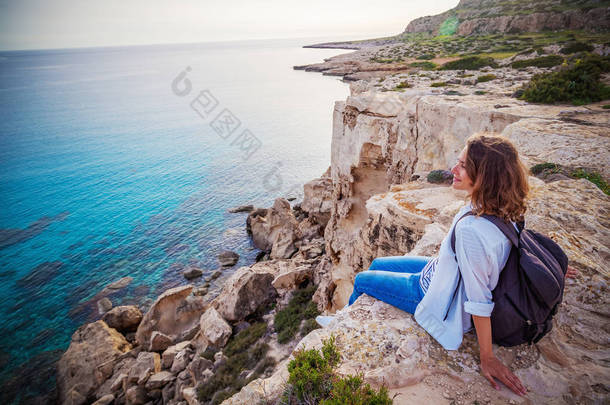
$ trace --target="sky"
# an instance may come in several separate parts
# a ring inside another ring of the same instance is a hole
[[[338,40],[361,39],[394,35],[402,32],[410,20],[421,16],[437,14],[456,6],[459,0],[401,0],[311,0],[307,1],[277,0],[103,0],[0,0],[0,50],[39,49],[197,42],[275,38],[328,37],[338,36]]]

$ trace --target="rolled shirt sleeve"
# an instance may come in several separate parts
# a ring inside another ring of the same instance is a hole
[[[457,260],[464,282],[466,297],[464,305],[464,311],[472,315],[486,317],[490,317],[494,307],[492,299],[492,289],[496,286],[500,269],[499,259],[502,255],[502,248],[494,234],[486,235],[486,232],[482,232],[481,227],[477,229],[473,226],[472,221],[486,221],[485,219],[469,217],[457,224],[456,229],[456,242],[455,247]],[[491,227],[496,227],[490,223]]]

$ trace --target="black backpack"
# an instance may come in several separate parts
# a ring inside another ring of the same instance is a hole
[[[564,280],[568,264],[568,257],[553,240],[532,230],[524,229],[524,223],[518,223],[519,232],[509,223],[498,217],[489,215],[480,215],[498,227],[511,242],[512,246],[510,254],[505,266],[500,273],[497,285],[492,292],[494,307],[491,315],[492,341],[501,346],[509,347],[525,343],[531,344],[537,342],[552,329],[552,318],[556,314],[563,297]],[[451,246],[455,255],[455,225],[451,235]],[[458,284],[454,293],[453,300],[461,283],[461,271],[460,271]],[[469,211],[457,220],[456,224],[466,216],[475,214]]]

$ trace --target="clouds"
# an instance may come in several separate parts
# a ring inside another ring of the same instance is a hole
[[[410,20],[419,16],[438,13],[455,6],[458,0],[431,1],[427,2],[415,1],[381,0],[377,1],[339,0],[332,1],[312,0],[308,2],[283,0],[262,0],[258,1],[236,0],[217,1],[201,0],[107,0],[103,2],[90,0],[0,0],[0,49],[24,49],[187,42],[314,36],[353,35],[358,38],[393,35],[401,32]]]

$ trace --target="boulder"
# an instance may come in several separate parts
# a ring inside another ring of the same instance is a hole
[[[138,383],[140,384],[145,383],[149,376],[160,371],[161,369],[160,357],[158,353],[148,352],[140,352],[135,362],[129,371],[128,378],[128,382],[133,383]]]
[[[193,351],[190,347],[186,347],[175,355],[174,360],[171,367],[171,373],[176,374],[181,373],[186,367],[190,361],[193,355]]]
[[[150,341],[150,350],[154,352],[162,352],[172,345],[173,341],[172,338],[159,331],[153,331]]]
[[[254,245],[258,248],[265,251],[270,251],[270,258],[290,258],[297,250],[294,244],[301,236],[298,229],[299,224],[295,217],[289,202],[283,198],[277,198],[272,207],[266,210],[256,210],[250,213],[247,220],[247,225],[253,239]]]
[[[232,332],[231,326],[223,319],[215,308],[211,307],[206,310],[206,312],[200,317],[200,329],[202,333],[208,341],[208,342],[216,347],[223,347],[231,336]]]
[[[163,387],[167,384],[174,381],[176,378],[176,376],[170,372],[166,371],[160,371],[150,376],[148,380],[145,385],[146,390],[150,390],[159,389]]]
[[[188,404],[189,405],[200,405],[200,403],[197,398],[197,393],[195,388],[193,387],[186,387],[182,389],[182,395],[184,399]]]
[[[241,320],[255,311],[260,307],[272,301],[276,295],[276,291],[271,284],[277,271],[273,263],[263,262],[247,267],[241,267],[227,279],[219,295],[214,300],[212,304],[223,318],[231,322]]]
[[[125,394],[126,404],[129,405],[143,405],[145,404],[150,400],[144,388],[138,385],[136,385],[131,387],[127,390]]]
[[[169,369],[172,365],[175,357],[177,353],[189,347],[191,343],[188,341],[184,341],[169,347],[164,351],[162,355],[161,362],[162,369]]]
[[[137,329],[136,336],[136,341],[146,350],[150,350],[150,339],[154,331],[160,332],[168,336],[175,342],[190,339],[195,334],[198,327],[198,322],[201,315],[207,306],[202,297],[189,297],[193,287],[190,285],[169,289],[160,295],[143,318]]]
[[[120,333],[110,327],[102,320],[81,326],[73,335],[69,348],[62,356],[58,363],[57,384],[60,404],[81,404],[89,401],[95,391],[110,375],[98,371],[98,367],[105,364],[110,364],[123,354],[131,350],[131,346]]]
[[[194,356],[193,360],[189,364],[185,370],[190,374],[193,381],[201,381],[204,377],[204,372],[209,371],[213,368],[214,364],[213,362],[200,356]]]
[[[249,212],[250,212],[255,209],[253,205],[241,205],[239,206],[228,209],[228,212],[230,213]]]
[[[236,253],[232,251],[222,251],[218,256],[218,260],[221,266],[226,267],[230,267],[235,265],[239,259],[239,255]]]
[[[107,394],[99,399],[92,404],[95,405],[109,405],[115,400],[115,396],[111,394]]]
[[[332,195],[333,190],[332,181],[330,174],[330,166],[321,177],[305,183],[304,188],[304,196],[301,205],[301,209],[305,212],[324,228],[330,219],[331,209],[333,204]]]
[[[188,280],[194,279],[202,276],[203,272],[202,270],[196,267],[189,267],[188,269],[183,272],[183,276]]]
[[[133,305],[127,306],[120,306],[112,308],[111,310],[104,314],[102,319],[111,327],[116,329],[122,333],[132,332],[136,330],[142,319],[142,314],[139,308]]]
[[[105,297],[97,301],[98,308],[98,312],[101,316],[107,312],[112,309],[112,303],[109,298]]]

